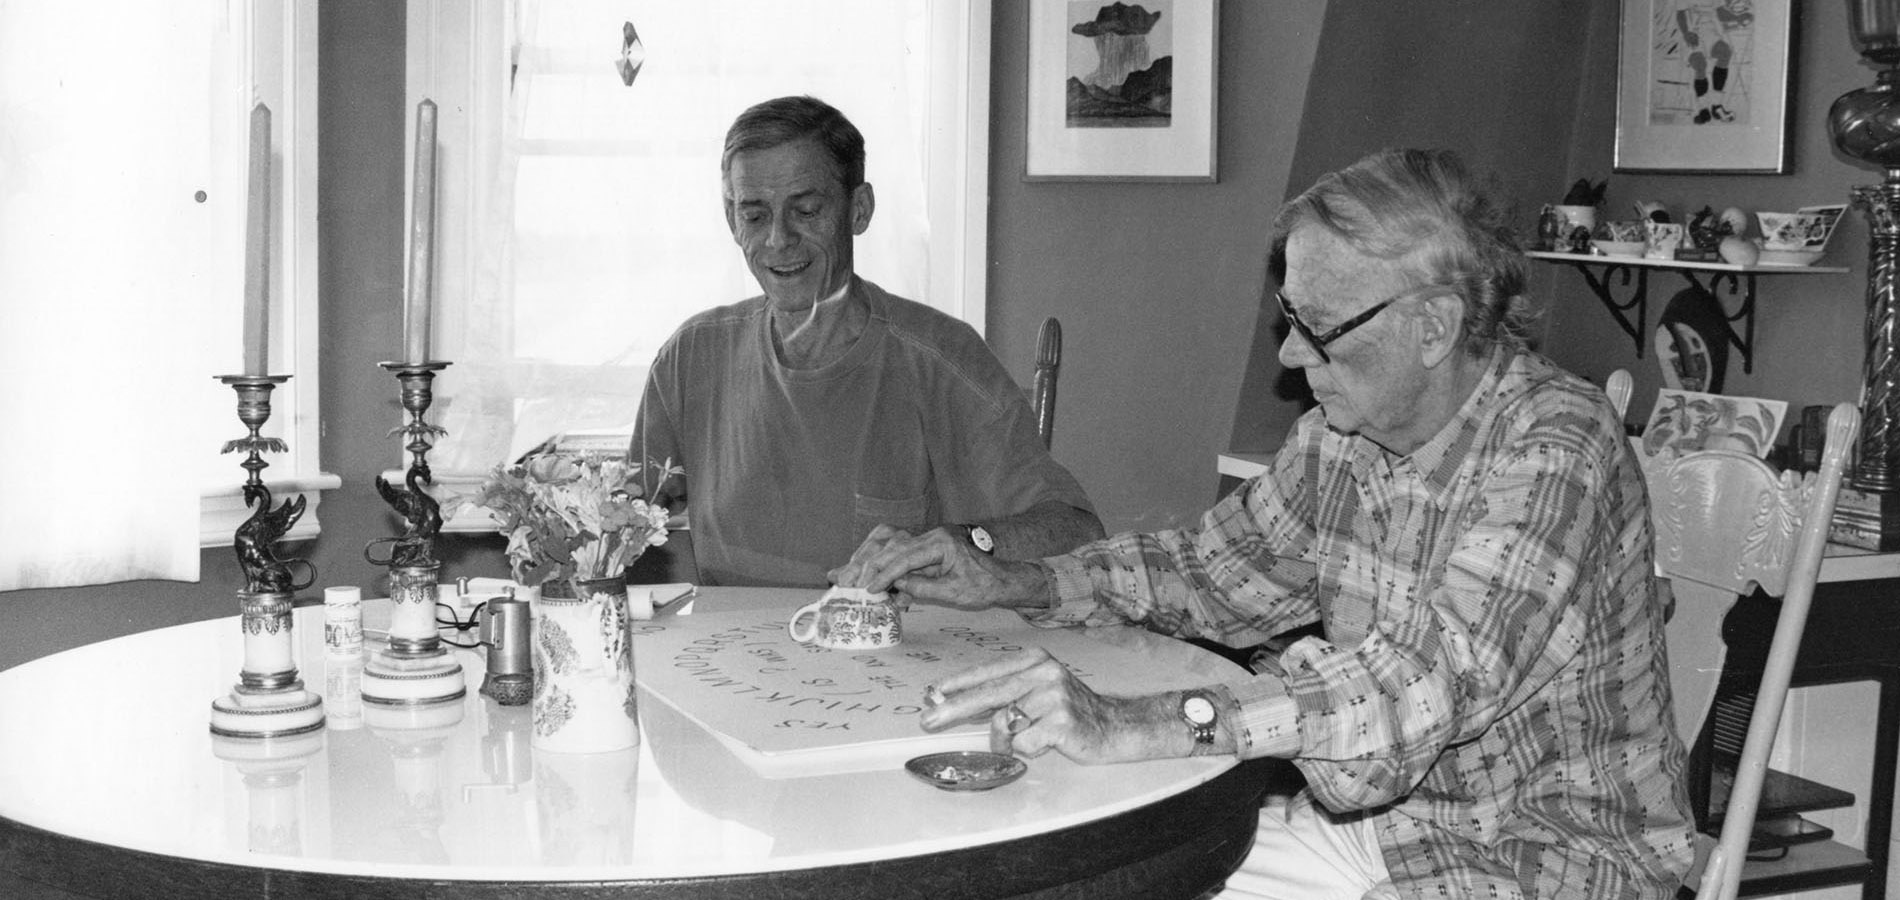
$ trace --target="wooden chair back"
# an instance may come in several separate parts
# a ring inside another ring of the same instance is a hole
[[[1752,454],[1723,449],[1696,451],[1645,465],[1656,540],[1656,565],[1659,575],[1716,587],[1727,595],[1751,593],[1756,587],[1783,600],[1741,751],[1718,842],[1704,868],[1697,897],[1730,900],[1736,896],[1769,758],[1822,560],[1822,555],[1848,455],[1859,428],[1859,412],[1850,404],[1838,404],[1830,414],[1821,470],[1812,477],[1780,472]]]
[[[1051,446],[1057,390],[1057,379],[1061,362],[1062,340],[1061,326],[1057,318],[1049,317],[1044,320],[1039,330],[1036,361],[1030,395],[1030,403],[1035,416],[1037,430],[1046,448]]]
[[[1625,419],[1633,388],[1633,377],[1628,370],[1619,368],[1611,373],[1605,381],[1605,391],[1619,419]]]

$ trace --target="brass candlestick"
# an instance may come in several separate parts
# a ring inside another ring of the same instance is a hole
[[[1829,127],[1834,146],[1846,155],[1878,167],[1885,173],[1883,183],[1852,188],[1852,199],[1869,217],[1870,239],[1861,408],[1862,424],[1851,484],[1843,486],[1833,527],[1832,538],[1880,550],[1900,548],[1900,355],[1895,354],[1900,325],[1900,69],[1900,0],[1857,0],[1848,4],[1851,36],[1860,56],[1881,68],[1875,84],[1839,96],[1829,111]]]
[[[395,543],[388,561],[378,563],[402,566],[424,566],[436,563],[433,557],[433,541],[442,524],[438,504],[426,490],[433,478],[426,459],[434,438],[445,433],[444,429],[425,423],[424,416],[433,402],[432,383],[437,372],[448,367],[449,362],[402,363],[386,362],[380,364],[399,380],[401,403],[411,418],[408,422],[391,430],[389,436],[404,435],[408,439],[405,447],[411,457],[402,488],[398,488],[379,476],[376,480],[377,488],[385,500],[406,522],[405,532],[401,537],[377,542]]]
[[[217,735],[241,738],[280,738],[320,730],[324,721],[321,697],[305,689],[296,667],[292,629],[293,594],[315,582],[315,568],[302,559],[279,560],[274,545],[293,526],[306,507],[303,496],[275,507],[260,472],[268,466],[261,454],[287,450],[282,439],[263,437],[259,432],[271,415],[271,391],[291,376],[273,375],[226,375],[218,378],[238,393],[238,417],[248,427],[249,435],[226,443],[222,452],[248,451],[240,465],[249,473],[242,493],[253,513],[235,531],[234,546],[246,583],[238,593],[245,654],[239,680],[228,695],[213,699],[210,730]],[[294,567],[302,567],[307,577],[299,583],[291,573]]]
[[[386,705],[415,705],[460,698],[466,694],[463,670],[439,639],[434,621],[441,563],[433,555],[433,542],[442,524],[439,505],[426,489],[433,482],[426,455],[442,429],[424,422],[424,415],[432,403],[432,384],[435,373],[451,365],[447,362],[387,362],[380,364],[397,376],[401,389],[401,402],[411,419],[389,433],[406,435],[411,460],[400,488],[379,476],[374,483],[384,499],[405,521],[404,535],[374,540],[364,550],[371,564],[389,566],[388,584],[392,610],[387,647],[371,653],[363,672],[362,693],[365,702]],[[373,553],[378,544],[391,544],[389,555],[381,559]]]

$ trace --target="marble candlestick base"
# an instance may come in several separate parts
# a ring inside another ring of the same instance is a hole
[[[228,695],[213,699],[210,729],[217,736],[244,738],[280,738],[313,732],[323,727],[324,716],[321,696],[305,689],[293,659],[291,623],[292,599],[290,592],[261,592],[239,591],[244,648],[244,663],[237,682]]]
[[[387,648],[376,648],[367,654],[362,679],[362,696],[365,703],[387,706],[416,705],[461,698],[466,694],[464,670],[442,643],[436,631],[435,615],[438,563],[392,566],[389,582],[392,609]]]

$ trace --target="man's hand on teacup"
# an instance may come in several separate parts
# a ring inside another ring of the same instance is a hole
[[[835,584],[849,584],[873,591],[891,589],[902,602],[924,602],[970,610],[1030,605],[1041,598],[1046,579],[1040,565],[1000,560],[975,550],[964,537],[942,527],[915,536],[879,525],[853,555],[853,561],[831,573]]]
[[[827,576],[833,584],[840,587],[864,587],[863,581],[867,573],[865,567],[868,561],[890,544],[911,539],[912,535],[908,531],[881,523],[875,527],[854,551],[848,562],[829,571]]]
[[[1180,724],[1161,697],[1122,698],[1098,695],[1044,649],[1033,648],[958,673],[928,688],[919,723],[930,732],[971,721],[989,720],[991,749],[995,752],[1033,757],[1052,749],[1079,763],[1105,763],[1149,759],[1170,755],[1170,741]]]

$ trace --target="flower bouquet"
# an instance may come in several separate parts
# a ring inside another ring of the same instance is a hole
[[[506,552],[515,582],[528,587],[543,587],[551,595],[562,594],[584,581],[620,577],[647,547],[663,545],[667,538],[667,511],[646,501],[640,478],[644,466],[608,454],[547,452],[511,465],[498,465],[479,490],[462,503],[487,508],[498,522],[498,531],[508,539]]]

